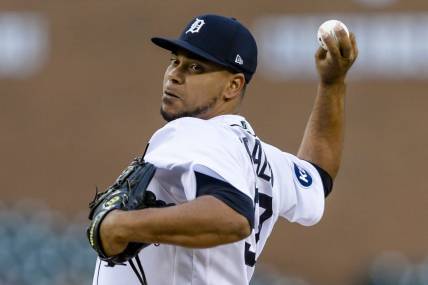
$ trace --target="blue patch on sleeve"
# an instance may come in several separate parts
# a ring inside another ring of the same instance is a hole
[[[311,176],[308,171],[294,163],[294,172],[298,182],[304,187],[306,188],[311,186],[313,181]]]

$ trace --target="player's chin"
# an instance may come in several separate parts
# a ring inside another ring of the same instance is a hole
[[[168,110],[171,109],[165,106],[163,104],[160,109],[160,113],[164,120],[168,122],[169,122],[176,119],[180,117],[180,115],[176,112],[172,111],[174,110]]]

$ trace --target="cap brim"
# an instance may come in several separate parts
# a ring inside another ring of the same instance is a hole
[[[162,48],[175,52],[178,50],[183,50],[207,60],[215,63],[230,69],[235,70],[235,68],[227,63],[220,60],[212,56],[203,50],[197,47],[193,46],[186,42],[181,40],[156,37],[150,39],[154,44]]]

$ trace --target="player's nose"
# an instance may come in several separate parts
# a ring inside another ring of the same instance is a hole
[[[182,71],[179,67],[172,67],[167,70],[167,79],[170,83],[177,84],[183,84],[185,80],[185,79],[184,75]]]

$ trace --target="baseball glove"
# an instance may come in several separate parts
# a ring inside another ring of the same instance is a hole
[[[155,193],[147,190],[147,188],[156,171],[156,167],[153,165],[144,161],[142,157],[137,157],[132,162],[121,174],[116,180],[114,184],[105,191],[96,194],[93,200],[89,205],[90,210],[89,217],[91,222],[87,230],[87,237],[91,246],[97,253],[101,260],[106,261],[110,267],[118,264],[122,264],[136,256],[140,250],[149,245],[146,243],[129,243],[126,249],[120,254],[113,256],[107,256],[104,251],[101,243],[100,234],[100,226],[103,220],[109,212],[116,209],[128,211],[152,207],[160,207],[165,206],[164,202],[156,199]]]

